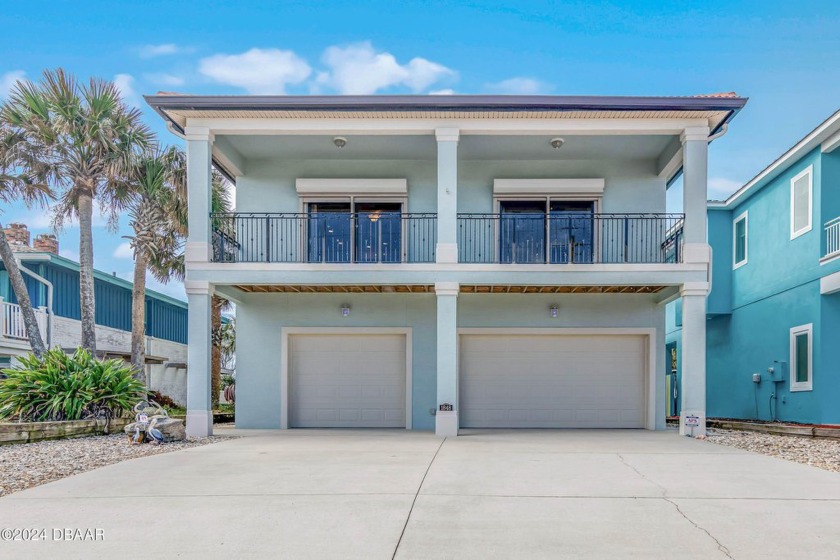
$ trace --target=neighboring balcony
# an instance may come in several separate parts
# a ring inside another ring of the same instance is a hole
[[[21,340],[28,340],[28,338],[20,306],[17,304],[6,302],[0,298],[0,335],[5,338]],[[45,308],[37,308],[34,310],[41,336],[46,338],[48,317]]]
[[[829,221],[825,224],[826,246],[826,254],[824,258],[831,258],[836,256],[840,256],[840,217],[839,217]]]
[[[461,213],[457,217],[459,262],[469,264],[659,264],[682,262],[683,214],[605,214],[583,213],[546,214],[524,213],[478,214]],[[437,234],[437,215],[390,212],[352,213],[325,212],[305,214],[277,213],[245,213],[213,214],[213,262],[321,263],[434,263]]]

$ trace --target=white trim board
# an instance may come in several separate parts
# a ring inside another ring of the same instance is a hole
[[[602,195],[605,188],[605,180],[601,178],[593,178],[589,179],[494,179],[493,190],[494,195],[503,194],[592,194]]]
[[[281,358],[280,362],[281,394],[280,429],[289,429],[289,335],[339,335],[343,334],[362,335],[405,335],[406,349],[405,347],[406,363],[405,370],[406,374],[405,385],[405,429],[412,429],[412,328],[408,327],[281,327]]]
[[[647,375],[645,377],[645,401],[644,405],[645,415],[645,430],[656,430],[656,409],[657,403],[656,384],[658,368],[657,361],[658,352],[657,329],[652,327],[623,327],[619,328],[607,327],[591,327],[581,328],[571,327],[551,328],[529,327],[519,328],[490,327],[486,328],[461,328],[457,330],[460,345],[460,336],[465,335],[569,335],[578,336],[597,335],[620,336],[646,336],[648,340],[645,355]],[[665,402],[663,397],[662,401],[663,407]]]
[[[405,195],[407,195],[407,179],[403,178],[382,179],[346,178],[296,178],[296,190],[300,195],[349,194]]]

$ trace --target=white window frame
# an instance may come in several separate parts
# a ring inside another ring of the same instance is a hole
[[[748,263],[749,241],[749,221],[748,212],[747,210],[733,220],[733,271]],[[737,234],[737,224],[742,221],[744,221],[745,244],[744,251],[744,259],[741,261],[737,261],[737,245],[738,241]]]
[[[790,392],[807,391],[811,391],[813,387],[813,323],[797,326],[790,329],[790,352],[789,356]],[[796,379],[796,337],[803,334],[808,334],[808,377],[806,382],[797,382]]]
[[[812,230],[813,221],[813,165],[809,166],[790,180],[790,239],[792,240]],[[808,221],[806,226],[798,230],[794,230],[795,224],[794,218],[795,214],[795,183],[806,175],[808,179],[807,183],[808,199]]]

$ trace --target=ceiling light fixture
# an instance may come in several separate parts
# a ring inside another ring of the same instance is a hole
[[[343,317],[347,317],[350,315],[351,307],[349,304],[343,304],[341,307],[341,313]]]
[[[557,137],[550,140],[550,145],[555,149],[559,149],[564,145],[565,141],[563,138]]]
[[[337,148],[341,148],[345,147],[347,143],[347,139],[343,137],[338,136],[333,138],[333,142],[334,144]]]
[[[559,307],[556,305],[552,305],[549,309],[549,313],[551,318],[557,318],[559,314]]]

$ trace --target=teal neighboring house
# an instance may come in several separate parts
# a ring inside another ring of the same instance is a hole
[[[822,424],[840,424],[840,114],[839,110],[725,201],[708,203],[708,238],[712,251],[712,286],[707,302],[707,416]],[[666,352],[670,366],[668,402],[668,414],[678,414],[681,367],[682,301],[670,303],[666,312]]]

